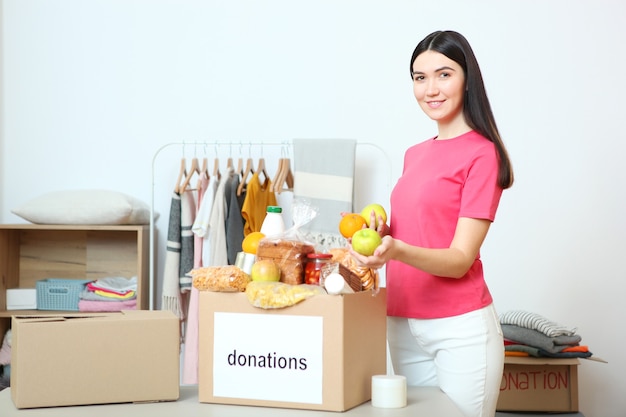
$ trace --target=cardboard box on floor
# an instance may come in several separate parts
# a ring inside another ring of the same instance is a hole
[[[199,297],[199,402],[335,411],[345,411],[371,399],[371,376],[386,373],[386,292],[384,288],[376,295],[369,291],[338,296],[317,295],[289,308],[269,310],[253,307],[244,293],[221,293],[202,291]]]
[[[12,316],[11,396],[16,408],[27,408],[112,403],[178,400],[180,356],[179,319],[170,311],[153,311],[137,310],[118,313],[52,315],[48,316]]]
[[[576,358],[542,358],[520,357],[506,357],[497,408],[498,411],[549,412],[578,412],[578,368],[580,361]]]

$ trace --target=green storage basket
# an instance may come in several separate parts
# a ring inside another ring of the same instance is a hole
[[[80,295],[91,280],[62,279],[54,278],[36,281],[36,288],[37,310],[79,311],[78,305],[80,299]]]

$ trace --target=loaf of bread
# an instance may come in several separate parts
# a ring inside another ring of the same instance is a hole
[[[193,269],[190,273],[193,279],[193,286],[197,289],[203,291],[226,292],[243,292],[251,280],[250,276],[238,267],[233,265],[222,266],[206,267]]]
[[[260,240],[257,250],[257,260],[270,259],[274,261],[279,267],[281,271],[281,277],[280,281],[287,284],[298,285],[304,283],[304,271],[308,253],[313,253],[315,250],[313,245],[302,241],[282,238],[265,238]]]

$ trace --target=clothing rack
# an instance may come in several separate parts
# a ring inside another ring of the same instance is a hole
[[[152,157],[151,176],[151,196],[150,209],[149,248],[149,310],[155,309],[155,213],[154,209],[155,193],[155,167],[157,159],[161,152],[168,148],[175,147],[182,147],[183,156],[184,158],[185,147],[192,147],[195,151],[199,146],[206,150],[212,146],[217,157],[218,149],[228,148],[230,158],[234,147],[238,147],[240,154],[243,147],[247,147],[250,154],[252,147],[261,147],[261,154],[264,147],[282,147],[281,152],[282,157],[293,145],[291,140],[276,142],[242,141],[192,141],[172,142],[165,144],[156,150]],[[378,150],[385,158],[388,169],[388,176],[387,187],[390,188],[391,180],[391,168],[392,166],[390,158],[386,151],[378,145],[370,142],[362,142],[356,141],[357,148],[360,146],[369,146]]]

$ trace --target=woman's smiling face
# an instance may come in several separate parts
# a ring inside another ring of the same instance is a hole
[[[436,121],[441,125],[453,125],[459,122],[464,124],[463,107],[465,88],[465,75],[460,65],[439,52],[429,50],[419,54],[413,63],[413,84],[414,94],[420,106],[427,116]]]

